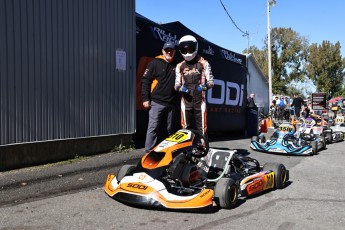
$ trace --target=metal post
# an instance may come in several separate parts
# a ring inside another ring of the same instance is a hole
[[[267,0],[267,25],[268,37],[267,41],[268,49],[268,72],[269,90],[269,106],[272,100],[272,83],[271,66],[271,39],[270,16],[270,0]]]

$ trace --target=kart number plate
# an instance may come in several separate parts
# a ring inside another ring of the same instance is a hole
[[[293,126],[289,125],[287,125],[283,124],[279,126],[280,133],[281,132],[285,133],[288,132],[295,132],[295,128]]]
[[[180,142],[185,140],[188,139],[188,134],[181,132],[177,132],[173,134],[167,138],[166,139],[167,141],[174,142]]]
[[[342,116],[337,116],[336,119],[336,123],[340,123],[338,124],[344,123],[344,117]]]

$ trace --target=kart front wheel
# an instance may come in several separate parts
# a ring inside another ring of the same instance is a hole
[[[266,142],[266,138],[265,135],[262,134],[258,136],[252,136],[251,141],[255,141],[262,144]]]
[[[273,171],[274,173],[274,178],[275,188],[280,189],[285,187],[286,183],[289,179],[288,171],[284,165],[279,163],[265,163],[263,167],[263,171]]]
[[[311,141],[310,146],[311,144],[312,150],[312,155],[317,155],[318,153],[318,149],[317,142],[315,141]]]
[[[259,140],[258,136],[252,136],[251,139],[251,141],[255,141],[258,142]]]
[[[134,165],[123,165],[119,170],[117,174],[117,177],[116,177],[119,183],[126,175],[127,175],[132,172],[135,167]]]
[[[239,191],[238,187],[233,179],[229,178],[222,178],[216,183],[215,190],[215,201],[217,205],[221,208],[226,209],[230,209],[235,207],[237,203],[238,197],[238,191]]]

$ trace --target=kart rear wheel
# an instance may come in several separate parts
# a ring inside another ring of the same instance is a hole
[[[237,203],[239,190],[238,187],[235,182],[232,178],[222,178],[216,183],[215,190],[215,201],[217,205],[221,208],[226,209],[230,209],[235,207]]]
[[[317,155],[318,153],[318,149],[317,142],[315,141],[311,141],[310,146],[311,144],[312,150],[311,156],[312,155]]]
[[[280,189],[284,188],[286,184],[286,183],[289,179],[288,172],[283,164],[277,163],[272,163],[270,162],[263,165],[263,171],[273,171],[274,173],[274,178],[275,188]]]
[[[332,133],[330,132],[326,132],[326,139],[329,144],[332,143]]]
[[[127,175],[132,172],[135,167],[134,165],[123,165],[119,170],[117,174],[117,177],[116,177],[119,183],[126,175]]]

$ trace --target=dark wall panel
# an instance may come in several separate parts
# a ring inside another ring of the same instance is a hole
[[[135,0],[0,0],[0,102],[1,106],[0,117],[0,145],[4,145],[20,143],[120,134],[129,134],[135,132],[135,69],[136,63],[135,52],[136,48],[135,29]],[[126,52],[126,70],[116,70],[116,52],[117,48]]]

